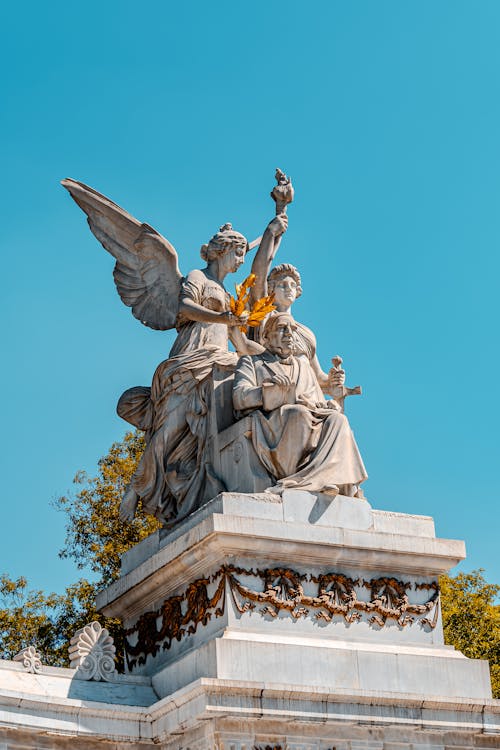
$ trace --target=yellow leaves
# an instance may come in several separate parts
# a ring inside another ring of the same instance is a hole
[[[445,643],[453,646],[469,658],[489,659],[490,663],[493,693],[495,697],[500,697],[500,607],[496,602],[500,586],[486,582],[481,569],[466,573],[461,573],[455,576],[441,576],[440,581],[442,618]]]
[[[255,274],[251,273],[244,281],[241,285],[235,285],[236,291],[238,297],[245,295],[247,291],[249,292],[250,288],[255,284],[256,278]],[[248,299],[248,294],[247,297]]]
[[[249,313],[245,324],[240,326],[240,330],[245,333],[249,327],[257,327],[263,321],[267,314],[275,309],[273,303],[274,299],[274,295],[269,295],[255,301],[251,309],[248,306],[250,298],[250,289],[255,284],[256,278],[255,274],[251,274],[240,284],[235,285],[236,297],[230,296],[230,311],[237,316],[242,316],[245,312]]]
[[[269,313],[276,309],[273,303],[275,295],[271,294],[256,301],[254,304],[247,321],[248,326],[255,327],[259,325]]]
[[[88,476],[80,471],[76,478],[77,487],[75,493],[68,497],[60,498],[53,504],[66,513],[66,542],[60,556],[74,559],[78,567],[83,568],[88,567],[100,575],[100,585],[107,585],[119,575],[121,554],[157,529],[159,524],[155,518],[148,516],[140,510],[131,524],[125,523],[119,519],[118,512],[123,493],[133,474],[144,449],[144,438],[139,432],[125,434],[123,441],[112,445],[108,453],[100,459],[96,476]]]
[[[240,285],[236,284],[235,287],[237,298],[230,297],[230,308],[231,312],[239,317],[243,314],[247,308],[247,305],[249,301],[251,287],[255,284],[256,277],[255,274],[250,274]]]

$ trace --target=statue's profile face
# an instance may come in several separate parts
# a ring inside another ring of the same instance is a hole
[[[273,288],[274,298],[274,303],[278,309],[283,308],[289,308],[297,298],[297,283],[292,276],[284,276],[279,278],[278,278]]]
[[[266,331],[266,335],[267,347],[272,353],[277,354],[283,357],[287,357],[293,354],[295,349],[295,339],[294,335],[297,327],[291,316],[283,315],[278,317],[275,325],[270,330]]]
[[[227,273],[233,273],[237,271],[244,262],[246,249],[244,246],[238,245],[231,245],[229,249],[225,252],[223,256],[219,258],[219,267],[221,264]]]

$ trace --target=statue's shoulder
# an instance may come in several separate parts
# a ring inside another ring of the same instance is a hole
[[[203,269],[193,269],[187,274],[184,280],[185,282],[192,283],[203,284],[209,279]]]
[[[237,362],[236,371],[242,373],[246,372],[247,373],[258,370],[264,361],[263,357],[267,352],[259,354],[245,354],[240,357]]]
[[[237,364],[237,368],[244,367],[253,367],[254,365],[255,358],[261,355],[256,355],[244,354],[239,357]]]
[[[274,362],[276,358],[269,351],[265,351],[257,354],[248,354],[241,356],[238,365],[241,361],[243,367],[251,367],[254,369],[256,369],[263,365],[270,362]]]
[[[208,277],[204,270],[199,269],[193,269],[184,278],[181,287],[181,294],[189,297],[201,304],[203,304],[203,300],[209,288],[213,296],[218,294],[218,285]]]

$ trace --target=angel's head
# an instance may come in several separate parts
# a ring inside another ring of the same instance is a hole
[[[267,279],[269,293],[274,295],[274,303],[279,311],[288,310],[295,300],[302,294],[301,279],[299,271],[292,265],[287,263],[283,263],[272,269]]]
[[[229,222],[219,228],[219,230],[210,240],[207,244],[202,245],[200,252],[202,259],[208,263],[215,261],[222,262],[226,267],[227,272],[231,273],[237,271],[244,261],[245,255],[248,249],[248,241],[242,234],[234,230]]]

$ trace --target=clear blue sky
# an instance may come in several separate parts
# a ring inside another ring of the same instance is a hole
[[[161,231],[177,248],[183,273],[200,264],[199,247],[227,220],[251,238],[261,233],[274,208],[269,196],[277,164],[293,176],[297,197],[289,211],[290,229],[280,248],[280,260],[295,263],[303,274],[304,294],[294,310],[297,318],[315,329],[323,367],[336,352],[343,355],[350,385],[362,383],[364,394],[349,401],[348,410],[370,476],[365,492],[375,508],[434,516],[439,536],[466,539],[469,557],[462,569],[484,566],[490,580],[500,582],[498,547],[499,491],[498,296],[500,221],[500,3],[494,0],[323,2],[94,2],[84,4],[53,2],[4,5],[1,18],[2,93],[0,100],[3,312],[1,492],[3,517],[0,571],[27,576],[34,587],[59,590],[77,577],[72,563],[56,557],[64,537],[64,518],[49,506],[50,499],[67,491],[77,469],[94,470],[98,459],[127,427],[115,414],[116,399],[127,386],[149,384],[155,367],[167,355],[173,336],[142,327],[118,299],[111,276],[113,262],[89,232],[81,212],[58,183],[67,175],[88,183]]]

